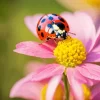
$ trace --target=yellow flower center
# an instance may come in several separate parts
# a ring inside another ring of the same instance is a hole
[[[84,96],[84,100],[90,100],[90,97],[91,93],[89,88],[84,84],[82,85]]]
[[[54,94],[53,100],[63,100],[64,92],[64,91],[63,87],[59,84],[57,88],[56,89],[56,90]],[[46,100],[46,94],[48,85],[47,84],[45,85],[44,86],[41,91],[41,100]]]
[[[74,67],[81,64],[86,58],[86,50],[82,42],[79,40],[75,38],[68,37],[66,40],[60,41],[59,41],[57,46],[54,50],[54,54],[58,63],[64,65],[66,67]]]
[[[95,7],[96,7],[100,8],[100,0],[86,0],[87,3]]]

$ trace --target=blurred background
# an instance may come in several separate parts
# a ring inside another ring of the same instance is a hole
[[[28,15],[33,15],[37,13],[56,13],[60,14],[62,12],[66,11],[73,12],[77,10],[80,10],[88,12],[92,17],[94,19],[96,19],[95,23],[97,20],[100,20],[100,16],[99,9],[98,11],[100,5],[97,4],[100,2],[95,3],[91,2],[87,3],[79,2],[83,0],[1,0],[0,1],[0,100],[23,100],[21,99],[10,99],[9,96],[10,90],[11,88],[17,80],[21,79],[25,74],[25,68],[28,62],[33,61],[34,61],[45,62],[47,60],[43,60],[43,61],[41,59],[27,56],[18,54],[13,52],[14,49],[16,44],[22,41],[39,41],[38,39],[33,36],[33,35],[24,24],[24,17]],[[71,5],[75,5],[77,7],[75,7]],[[98,1],[100,0],[96,0],[94,1]],[[89,4],[88,6],[86,5]],[[79,6],[82,5],[81,7]],[[69,1],[71,1],[70,3]],[[46,63],[48,63],[47,61]]]

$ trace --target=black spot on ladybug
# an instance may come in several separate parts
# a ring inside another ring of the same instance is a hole
[[[45,22],[46,19],[42,19],[41,23]]]
[[[49,20],[53,20],[53,17],[51,16],[49,16]]]
[[[60,21],[65,22],[65,20],[63,18],[59,17],[58,18]]]
[[[57,14],[53,14],[51,15],[57,16]]]
[[[44,37],[44,33],[42,32],[41,31],[41,36]]]
[[[54,34],[54,30],[50,33],[53,34]]]
[[[52,28],[52,24],[50,24],[46,25],[50,28]]]
[[[41,30],[41,26],[38,26],[38,31],[40,31]]]
[[[65,25],[63,23],[57,22],[59,23],[54,23],[62,30],[66,29],[65,28]]]

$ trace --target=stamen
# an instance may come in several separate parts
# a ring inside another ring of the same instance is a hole
[[[54,50],[54,54],[56,58],[57,62],[65,66],[66,67],[74,67],[81,64],[86,58],[86,51],[84,46],[83,43],[79,40],[75,38],[71,38],[69,37],[65,40],[59,41],[57,46]]]

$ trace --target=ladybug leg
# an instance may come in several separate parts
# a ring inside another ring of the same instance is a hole
[[[47,41],[51,39],[50,37],[47,37]]]
[[[54,38],[54,41],[57,46],[57,44],[58,42],[56,38]]]
[[[67,35],[67,39],[71,39],[72,37],[69,35]]]
[[[57,43],[63,39],[57,39],[59,38],[55,39],[57,38],[54,39],[55,44],[59,44]]]
[[[44,41],[47,42],[48,42],[48,40],[52,39],[50,37],[46,37],[48,38]]]

